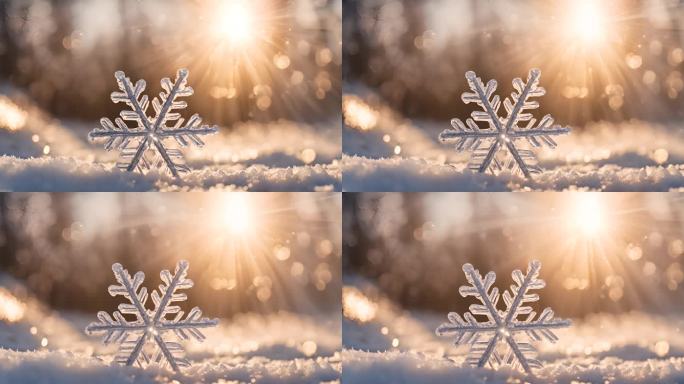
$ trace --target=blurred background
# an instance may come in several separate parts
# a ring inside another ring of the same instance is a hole
[[[408,117],[447,120],[456,116],[465,117],[474,107],[463,105],[460,96],[468,88],[464,76],[466,71],[473,70],[485,81],[498,79],[500,95],[507,95],[512,91],[511,80],[516,77],[526,78],[529,70],[536,67],[542,70],[541,84],[548,94],[540,100],[542,113],[549,113],[566,124],[583,125],[591,121],[621,121],[633,118],[657,121],[670,121],[682,116],[683,65],[684,59],[682,24],[684,20],[684,9],[680,0],[560,0],[556,1],[528,0],[521,1],[509,0],[425,0],[344,0],[343,23],[343,78],[352,94],[361,86],[370,88],[392,107]]]
[[[341,0],[144,0],[1,0],[0,5],[0,83],[21,89],[44,109],[57,117],[90,120],[117,114],[121,107],[110,103],[109,96],[116,86],[113,73],[122,69],[133,80],[146,79],[151,95],[159,91],[159,79],[174,76],[179,68],[188,68],[190,72],[189,84],[197,91],[189,103],[193,110],[215,124],[226,125],[245,120],[269,121],[281,118],[300,121],[314,121],[338,115],[340,99],[339,84],[341,60]]]
[[[179,194],[0,194],[0,275],[10,276],[24,284],[26,293],[36,297],[51,309],[94,312],[98,310],[113,311],[121,300],[107,294],[107,287],[115,282],[111,267],[113,263],[121,263],[131,274],[142,270],[146,277],[144,285],[151,289],[160,284],[159,272],[163,269],[173,270],[178,260],[184,259],[190,262],[189,276],[196,284],[188,293],[188,306],[199,306],[209,317],[227,317],[250,312],[266,314],[282,311],[313,315],[338,312],[340,285],[340,194],[310,194],[186,193]],[[0,319],[7,315],[0,304]]]
[[[402,308],[444,312],[465,312],[472,301],[459,296],[458,288],[466,283],[462,268],[463,263],[472,263],[483,275],[492,270],[497,273],[497,286],[503,289],[512,284],[511,273],[514,269],[526,270],[529,261],[536,259],[542,262],[541,277],[548,285],[540,294],[539,308],[550,305],[560,317],[584,317],[594,313],[623,313],[631,311],[670,314],[684,311],[682,297],[684,241],[684,200],[678,194],[640,193],[605,194],[597,193],[581,193],[483,194],[479,193],[389,194],[344,194],[344,232],[343,260],[345,276],[353,286],[358,279],[371,282],[384,295]]]

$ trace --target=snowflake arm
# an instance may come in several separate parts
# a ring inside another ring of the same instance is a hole
[[[470,286],[460,286],[459,293],[464,297],[472,296],[480,300],[482,304],[472,304],[469,309],[471,314],[487,316],[490,322],[498,325],[502,322],[496,307],[499,297],[499,292],[497,287],[492,288],[496,278],[495,272],[489,272],[483,279],[479,272],[470,263],[463,265],[463,269]]]
[[[182,341],[189,338],[184,330],[193,335],[199,341],[205,340],[198,328],[216,326],[219,320],[213,319],[201,318],[201,311],[196,307],[192,309],[185,320],[181,320],[183,313],[179,307],[170,304],[187,300],[186,293],[176,293],[177,290],[193,288],[193,281],[187,278],[188,261],[179,261],[173,276],[168,270],[163,270],[160,274],[163,283],[159,287],[160,296],[155,290],[152,294],[152,299],[155,305],[153,322],[157,325],[157,330],[173,330]],[[179,343],[165,343],[161,341],[159,335],[154,335],[160,351],[174,370],[178,371],[180,366],[186,366],[190,363],[180,356],[184,352]],[[163,322],[167,314],[176,314],[176,318],[170,322]]]
[[[111,285],[108,289],[111,296],[123,295],[130,303],[121,303],[113,314],[114,320],[105,312],[98,312],[99,322],[91,323],[86,329],[86,333],[90,335],[104,333],[104,345],[112,341],[121,342],[122,346],[115,360],[124,362],[128,365],[132,365],[140,355],[145,331],[149,322],[149,317],[144,307],[148,296],[146,287],[140,288],[144,279],[144,273],[138,272],[131,278],[130,273],[117,263],[111,267],[119,285]],[[128,322],[122,314],[134,315],[137,319],[133,322]],[[147,360],[147,355],[142,357]]]
[[[451,124],[454,129],[446,130],[441,133],[439,137],[441,142],[449,142],[456,141],[456,151],[473,150],[476,154],[468,167],[483,173],[494,160],[496,169],[501,168],[494,156],[501,146],[500,140],[494,140],[493,145],[484,151],[478,151],[483,139],[490,138],[497,138],[505,131],[498,116],[500,105],[500,97],[494,94],[497,88],[497,80],[490,80],[485,87],[482,80],[472,71],[468,71],[465,76],[472,92],[463,92],[461,99],[466,104],[475,103],[483,110],[471,112],[471,118],[467,119],[465,124],[459,119],[452,119]],[[488,127],[483,129],[478,126],[476,121],[488,122]]]
[[[479,300],[482,304],[472,304],[469,308],[469,312],[464,315],[467,323],[462,320],[456,313],[449,317],[450,323],[442,324],[437,330],[437,334],[441,336],[456,332],[457,343],[469,343],[473,346],[468,357],[468,362],[476,362],[477,366],[482,367],[492,357],[496,360],[500,360],[499,356],[495,353],[494,348],[498,340],[499,335],[488,341],[480,341],[477,333],[488,332],[495,332],[502,327],[502,319],[496,307],[499,297],[498,287],[491,288],[496,278],[495,273],[489,272],[483,279],[479,272],[470,264],[464,264],[463,270],[470,285],[459,287],[459,293],[464,297],[472,296]],[[484,323],[478,323],[473,315],[487,316],[488,320]]]
[[[100,321],[94,322],[87,326],[86,331],[89,335],[101,333],[105,333],[105,344],[122,338],[127,332],[143,330],[148,319],[147,313],[144,309],[144,305],[147,299],[147,291],[144,287],[140,290],[140,286],[144,279],[144,273],[138,272],[132,279],[128,272],[120,264],[116,263],[112,268],[116,278],[120,285],[111,285],[108,290],[111,296],[115,296],[119,295],[123,296],[130,301],[130,304],[123,303],[118,305],[118,311],[113,312],[113,319],[106,312],[100,311],[97,316]],[[138,318],[133,322],[128,322],[122,314],[129,314],[134,315]]]
[[[508,97],[504,101],[504,106],[508,114],[504,131],[506,133],[515,127],[522,121],[530,121],[534,116],[530,113],[522,113],[526,110],[531,109],[537,109],[540,103],[528,100],[533,97],[542,97],[545,93],[545,89],[539,86],[539,79],[541,72],[537,69],[532,69],[529,73],[528,78],[526,83],[519,78],[515,78],[512,83],[515,90],[512,94],[510,100]],[[515,103],[514,105],[511,100]]]

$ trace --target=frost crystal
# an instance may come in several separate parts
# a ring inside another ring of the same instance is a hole
[[[467,119],[465,124],[457,118],[451,120],[452,129],[447,129],[439,134],[440,141],[447,143],[455,143],[457,151],[471,150],[472,154],[469,168],[482,173],[489,169],[494,173],[507,169],[513,170],[517,168],[528,179],[532,173],[542,173],[532,150],[516,147],[516,140],[526,139],[532,147],[540,147],[544,145],[554,149],[557,144],[551,137],[570,133],[570,128],[554,125],[554,119],[549,115],[545,115],[537,125],[531,113],[525,113],[526,110],[538,109],[539,105],[538,101],[529,101],[530,98],[543,96],[545,92],[544,88],[538,86],[541,73],[540,69],[531,69],[526,83],[519,78],[513,80],[514,91],[509,98],[504,99],[503,103],[508,117],[499,117],[500,97],[494,94],[497,88],[497,80],[490,80],[485,87],[481,79],[472,71],[468,71],[465,76],[472,91],[463,93],[462,99],[465,104],[476,103],[483,111],[472,111],[471,118]],[[508,159],[496,156],[504,149],[511,155]],[[475,121],[487,122],[489,127],[481,128]],[[524,128],[518,126],[522,122],[528,122]]]
[[[185,301],[187,297],[185,293],[176,293],[177,290],[188,289],[193,286],[192,280],[186,278],[189,265],[187,261],[182,260],[177,265],[173,275],[167,270],[163,270],[160,274],[162,282],[159,287],[159,291],[153,291],[151,295],[154,306],[153,311],[144,308],[148,297],[147,288],[140,288],[145,276],[143,272],[138,272],[132,277],[118,262],[111,267],[119,285],[111,285],[108,289],[111,296],[123,295],[130,303],[120,303],[112,318],[108,313],[101,311],[97,314],[99,321],[89,324],[85,330],[88,335],[103,334],[104,345],[113,342],[120,343],[119,351],[115,358],[116,362],[131,365],[137,362],[142,367],[152,363],[169,364],[175,372],[190,365],[189,361],[183,357],[183,349],[180,343],[170,340],[167,334],[174,333],[179,340],[187,340],[191,337],[202,342],[205,338],[199,329],[218,325],[218,319],[203,318],[201,310],[195,306],[183,320],[184,313],[179,306],[169,305],[175,302]],[[144,348],[148,340],[154,343],[151,351]],[[127,319],[124,315],[134,316],[135,320]],[[165,317],[172,314],[176,314],[171,320]]]
[[[114,73],[121,92],[113,92],[110,99],[115,103],[125,102],[131,109],[121,111],[114,124],[108,117],[100,120],[101,128],[96,128],[88,134],[91,140],[106,138],[105,150],[119,149],[121,153],[117,167],[129,171],[139,170],[142,174],[153,168],[158,168],[165,164],[169,172],[175,177],[179,177],[179,173],[190,171],[185,163],[182,152],[177,148],[171,148],[166,141],[173,138],[182,148],[192,143],[200,147],[205,145],[199,136],[217,133],[217,126],[200,125],[202,121],[198,114],[192,115],[186,124],[180,113],[174,111],[187,108],[187,102],[176,99],[191,96],[194,91],[187,85],[188,69],[180,69],[174,83],[168,77],[161,80],[162,92],[151,101],[156,115],[148,118],[147,111],[150,103],[147,95],[142,95],[147,83],[142,79],[134,84],[121,70]],[[150,146],[155,154],[148,157],[146,153]],[[135,127],[129,127],[125,121],[135,122]],[[168,128],[167,123],[176,123]]]
[[[470,285],[460,287],[459,292],[463,297],[472,296],[478,299],[482,304],[472,304],[462,317],[453,312],[448,314],[449,322],[441,325],[435,330],[438,336],[455,336],[455,344],[470,344],[470,351],[466,361],[481,368],[487,363],[494,368],[505,364],[523,368],[529,374],[532,368],[541,368],[541,362],[536,359],[537,352],[531,343],[525,340],[539,341],[546,340],[553,342],[558,340],[552,330],[570,326],[570,320],[554,319],[553,311],[546,307],[535,321],[536,312],[530,307],[523,304],[539,301],[538,294],[529,294],[529,290],[540,289],[545,286],[545,282],[538,278],[541,263],[535,260],[529,264],[526,276],[519,270],[513,271],[512,276],[515,284],[510,286],[510,290],[503,293],[506,311],[497,310],[499,295],[498,287],[492,288],[496,278],[495,272],[489,272],[483,279],[479,272],[470,264],[464,264],[463,270]],[[502,339],[508,347],[503,352],[495,347]],[[479,321],[474,316],[484,316],[488,321]]]

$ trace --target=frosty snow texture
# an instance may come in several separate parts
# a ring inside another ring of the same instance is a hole
[[[219,129],[215,126],[201,125],[202,121],[198,114],[192,115],[186,124],[180,113],[173,111],[184,109],[188,104],[184,101],[177,101],[177,98],[191,96],[194,91],[187,85],[188,69],[180,69],[173,84],[169,78],[161,79],[162,92],[151,101],[156,117],[147,118],[147,110],[150,103],[147,95],[142,95],[147,83],[142,79],[134,84],[121,70],[114,73],[121,92],[113,92],[110,99],[115,103],[125,102],[131,109],[121,111],[114,124],[109,118],[102,118],[100,122],[102,127],[93,129],[88,136],[92,140],[106,138],[105,149],[110,150],[115,148],[121,151],[120,159],[116,167],[130,171],[138,170],[143,173],[153,168],[158,168],[165,164],[169,172],[175,177],[179,177],[179,172],[189,172],[189,167],[185,164],[182,152],[177,148],[171,148],[165,145],[164,140],[172,137],[182,148],[192,143],[200,147],[205,144],[198,136],[214,134]],[[148,149],[153,146],[156,150],[156,155],[151,158],[145,156]],[[132,121],[136,123],[136,127],[130,128],[125,121]],[[173,127],[168,127],[167,123],[174,123]]]
[[[470,344],[470,350],[466,362],[482,368],[486,363],[495,368],[505,364],[520,367],[529,374],[532,368],[541,368],[541,362],[536,359],[537,351],[530,342],[522,341],[518,335],[523,333],[533,341],[547,340],[553,342],[558,340],[552,330],[570,326],[570,320],[554,319],[554,312],[548,307],[543,310],[539,317],[535,320],[536,312],[530,307],[523,304],[538,301],[539,295],[529,293],[530,290],[541,289],[545,286],[545,281],[537,278],[542,264],[536,260],[529,263],[526,276],[519,270],[513,271],[512,276],[515,284],[502,294],[506,307],[505,312],[496,308],[500,296],[498,288],[492,286],[497,278],[494,272],[489,272],[483,279],[479,272],[470,264],[464,264],[463,269],[470,286],[460,286],[459,293],[464,297],[473,296],[479,300],[482,304],[472,304],[463,316],[453,312],[448,314],[449,322],[441,325],[435,330],[438,336],[455,336],[455,344]],[[495,347],[502,338],[508,346],[506,353],[502,355]],[[487,316],[487,321],[479,321],[474,316]],[[517,318],[525,315],[523,320]]]
[[[186,278],[189,265],[187,261],[182,260],[177,265],[173,275],[166,269],[159,274],[163,283],[159,287],[159,291],[153,291],[151,295],[154,305],[154,311],[147,310],[145,306],[148,296],[147,289],[141,286],[145,277],[143,272],[138,272],[132,277],[118,262],[111,267],[119,285],[111,285],[108,289],[111,296],[123,295],[130,303],[121,303],[112,316],[100,310],[97,315],[99,321],[89,324],[85,330],[88,335],[102,334],[104,345],[113,342],[120,343],[119,351],[115,358],[116,362],[131,366],[136,362],[143,367],[151,363],[169,364],[174,371],[179,371],[181,367],[186,367],[191,364],[183,356],[184,351],[180,343],[164,338],[165,334],[172,332],[181,340],[187,340],[191,337],[202,342],[205,338],[199,329],[216,326],[219,320],[203,318],[201,310],[197,307],[192,308],[185,319],[183,319],[184,312],[177,306],[169,304],[187,300],[186,293],[176,293],[177,290],[192,288],[193,284],[192,280]],[[153,341],[155,345],[155,352],[147,353],[143,349],[148,340]],[[134,315],[136,320],[128,321],[123,315]],[[170,314],[176,314],[172,320],[165,317]]]
[[[538,109],[539,105],[538,101],[529,101],[530,98],[543,96],[545,92],[544,88],[538,86],[541,73],[540,69],[531,69],[526,83],[519,78],[513,80],[514,91],[509,98],[505,98],[503,102],[508,117],[499,117],[500,97],[494,94],[497,88],[497,80],[490,80],[485,87],[481,79],[472,71],[468,71],[465,76],[472,91],[463,93],[462,99],[465,104],[474,103],[481,107],[483,111],[473,111],[465,124],[457,118],[451,120],[452,129],[446,129],[439,136],[440,141],[447,143],[455,143],[457,151],[473,151],[469,168],[482,173],[488,170],[495,172],[505,169],[518,169],[528,179],[534,173],[541,173],[542,169],[537,164],[537,160],[532,150],[516,147],[516,140],[524,138],[535,148],[545,145],[554,149],[557,143],[550,137],[570,133],[570,128],[554,125],[554,119],[549,115],[545,115],[535,127],[537,121],[531,113],[525,113],[526,110]],[[505,147],[513,159],[499,159],[496,154]],[[489,127],[481,128],[475,121],[487,122]],[[524,128],[519,127],[518,123],[528,121]]]

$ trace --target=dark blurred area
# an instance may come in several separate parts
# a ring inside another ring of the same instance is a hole
[[[150,292],[161,284],[159,274],[164,268],[173,271],[178,261],[184,259],[190,262],[189,275],[196,285],[188,291],[187,307],[198,306],[213,316],[227,317],[244,312],[271,313],[281,310],[312,314],[340,310],[340,194],[274,193],[250,194],[244,193],[168,194],[158,193],[84,194],[0,194],[0,275],[6,273],[18,279],[35,295],[51,308],[86,311],[114,309],[121,300],[108,295],[107,287],[115,282],[111,266],[120,262],[132,275],[138,271],[146,273],[144,285]]]
[[[360,193],[346,193],[343,197],[343,267],[346,284],[357,285],[362,281],[370,282],[393,301],[406,308],[464,312],[475,300],[462,298],[457,291],[467,283],[461,266],[470,262],[483,276],[490,271],[495,271],[500,293],[512,284],[511,272],[517,268],[525,272],[529,261],[536,259],[542,262],[541,276],[546,282],[546,289],[539,291],[540,307],[551,306],[559,315],[577,317],[598,312],[638,311],[668,313],[684,311],[682,296],[684,277],[682,258],[684,254],[684,202],[678,194],[642,193],[607,194],[581,192],[577,193],[484,194],[480,193]]]
[[[134,81],[144,78],[147,82],[147,93],[154,97],[160,90],[159,81],[164,77],[174,78],[179,68],[190,69],[189,83],[195,90],[195,95],[188,101],[191,109],[213,123],[225,125],[246,120],[268,121],[282,118],[297,121],[315,121],[339,115],[340,96],[339,85],[341,58],[340,38],[341,6],[338,0],[0,0],[0,81],[24,91],[50,113],[58,117],[89,120],[115,116],[121,108],[110,101],[109,94],[117,89],[114,72],[121,69]]]
[[[499,83],[498,94],[508,96],[512,89],[511,81],[517,77],[525,79],[531,68],[542,69],[541,84],[548,92],[540,101],[542,113],[549,113],[564,123],[575,124],[604,120],[617,122],[634,118],[668,123],[683,116],[682,102],[684,53],[682,49],[684,13],[681,0],[561,0],[555,1],[533,0],[343,0],[343,78],[347,92],[358,92],[360,85],[371,88],[406,117],[446,120],[467,115],[474,107],[462,104],[461,95],[467,88],[464,72],[474,70],[485,82],[495,78]]]

